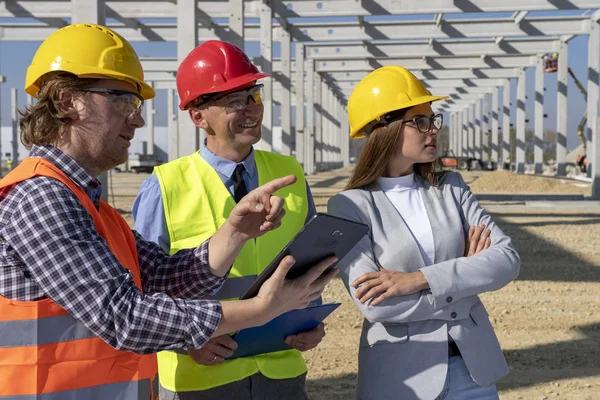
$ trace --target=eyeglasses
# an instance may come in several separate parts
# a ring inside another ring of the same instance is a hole
[[[97,93],[103,95],[106,101],[112,105],[118,111],[123,115],[127,117],[131,116],[133,114],[140,114],[143,108],[144,102],[143,98],[137,93],[129,91],[101,88],[88,88],[86,89],[81,89],[82,92]]]
[[[210,101],[214,101],[217,106],[225,108],[226,112],[229,113],[240,111],[246,108],[251,100],[257,105],[263,104],[264,96],[264,88],[262,84],[259,84],[246,89],[227,94],[222,97],[217,96]]]
[[[418,129],[420,133],[426,134],[430,132],[433,127],[438,130],[442,129],[443,123],[443,114],[437,114],[430,117],[424,116],[417,116],[410,119],[404,121],[405,124],[409,124],[411,123]]]

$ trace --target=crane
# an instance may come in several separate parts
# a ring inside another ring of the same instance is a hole
[[[587,108],[577,127],[577,134],[583,146],[584,154],[577,157],[577,162],[582,172],[586,172],[587,164],[587,142],[584,133],[584,129],[587,122]],[[558,71],[558,53],[545,54],[543,58],[544,66],[544,72],[551,73]],[[570,67],[568,67],[568,73],[573,79],[576,85],[583,95],[586,102],[587,102],[588,92],[574,74]]]

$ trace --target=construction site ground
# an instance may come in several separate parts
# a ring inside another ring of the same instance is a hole
[[[590,184],[566,179],[519,175],[504,171],[487,172],[473,171],[462,173],[476,195],[512,195],[508,201],[481,201],[495,220],[512,239],[521,256],[521,273],[517,280],[499,291],[482,295],[511,370],[511,374],[497,382],[501,399],[554,399],[585,400],[600,399],[600,202],[586,200],[561,201],[560,195],[591,195]],[[327,336],[318,348],[304,353],[309,367],[308,388],[312,400],[353,399],[357,368],[358,341],[361,329],[362,318],[338,278],[328,286],[324,294],[324,301],[342,301],[342,306],[327,319]],[[148,174],[112,173],[109,182],[109,200],[132,225],[131,207],[140,185]],[[343,189],[351,169],[341,169],[317,174],[308,178],[318,210],[325,211],[328,198]],[[527,195],[551,195],[548,200],[529,201]],[[403,360],[398,360],[399,369]]]

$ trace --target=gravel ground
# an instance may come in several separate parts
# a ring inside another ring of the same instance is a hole
[[[600,260],[600,208],[536,208],[516,204],[492,215],[504,231],[511,236],[522,258],[521,274],[517,280],[499,291],[482,295],[511,369],[511,374],[497,383],[503,399],[552,399],[585,400],[600,399]],[[312,400],[353,399],[357,365],[357,351],[362,317],[355,308],[340,281],[336,280],[328,286],[324,295],[324,301],[343,301],[342,306],[327,319],[327,335],[320,347],[305,354],[309,366],[308,387]],[[475,193],[507,193],[590,194],[590,186],[578,181],[532,176],[518,176],[506,171],[488,172],[475,171],[462,174]],[[112,174],[114,195],[109,198],[131,224],[131,205],[141,182],[148,175]],[[349,174],[349,170],[337,170],[308,177],[319,211],[324,211],[328,197],[342,189]]]

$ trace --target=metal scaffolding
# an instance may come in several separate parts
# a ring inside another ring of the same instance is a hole
[[[600,0],[572,0],[561,2],[546,0],[492,0],[409,2],[390,0],[293,0],[209,1],[183,0],[145,1],[65,0],[53,1],[7,0],[0,3],[0,17],[11,22],[0,22],[0,41],[40,41],[70,21],[106,24],[132,42],[164,41],[177,43],[177,58],[144,57],[142,61],[147,79],[158,90],[167,89],[168,106],[168,157],[172,159],[188,154],[199,147],[202,135],[183,114],[172,111],[176,103],[175,72],[182,59],[200,42],[211,39],[226,40],[243,48],[245,42],[260,42],[260,54],[254,61],[262,71],[272,73],[274,78],[265,80],[266,98],[262,140],[257,147],[297,156],[307,174],[348,165],[350,158],[346,101],[356,83],[373,69],[387,65],[401,65],[411,70],[433,91],[448,93],[450,98],[435,105],[445,113],[449,132],[448,149],[460,156],[471,156],[487,161],[504,160],[514,153],[516,172],[524,172],[526,164],[526,70],[535,68],[534,112],[530,113],[534,120],[534,173],[541,173],[543,162],[544,75],[542,57],[546,53],[558,53],[556,173],[566,174],[568,40],[580,35],[588,35],[587,124],[585,135],[590,142],[588,158],[596,196],[600,191],[600,133],[595,122],[598,116],[600,53]],[[510,144],[511,81],[516,81],[516,143]],[[149,152],[153,151],[153,103],[147,102],[147,125]],[[280,110],[279,130],[274,119],[274,106]],[[279,57],[273,57],[274,42],[279,44]],[[489,13],[513,13],[508,18]],[[544,10],[547,16],[529,15]],[[559,13],[571,9],[570,16]]]

